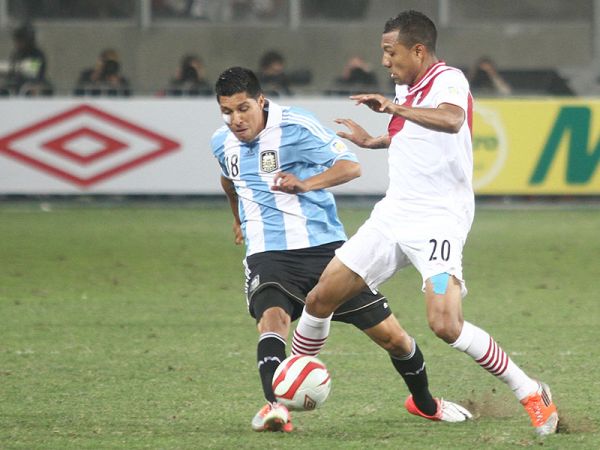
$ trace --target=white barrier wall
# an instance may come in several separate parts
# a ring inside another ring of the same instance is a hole
[[[152,99],[87,100],[75,99],[38,99],[0,100],[0,194],[213,194],[221,192],[219,181],[220,169],[210,150],[210,135],[223,124],[215,99]],[[338,117],[353,118],[375,136],[384,133],[387,125],[387,118],[345,99],[323,99],[290,98],[277,100],[281,104],[290,104],[310,110],[327,126],[335,130],[343,129],[332,121]],[[334,188],[334,192],[350,194],[382,194],[387,188],[387,155],[385,150],[365,150],[353,147],[363,166],[363,176],[345,185]]]

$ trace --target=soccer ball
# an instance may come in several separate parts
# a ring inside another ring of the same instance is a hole
[[[284,360],[278,367],[274,374],[272,384],[277,401],[291,410],[298,410],[303,411],[316,409],[322,405],[328,397],[331,387],[331,379],[325,364],[315,357],[303,355],[292,355]]]

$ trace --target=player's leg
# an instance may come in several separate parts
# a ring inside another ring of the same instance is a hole
[[[272,378],[278,366],[286,357],[285,347],[293,312],[294,305],[284,292],[276,287],[267,287],[262,289],[254,295],[249,305],[251,313],[256,319],[259,336],[257,347],[257,365],[264,396],[267,402],[257,413],[252,420],[252,428],[256,431],[284,431],[289,432],[293,430],[289,413],[284,406],[278,404],[272,386]]]
[[[305,294],[317,283],[319,277],[341,242],[334,242],[319,246],[302,249],[262,253],[249,256],[246,261],[246,288],[249,312],[257,321],[260,336],[257,351],[258,366],[264,393],[268,403],[256,416],[256,421],[260,423],[261,418],[275,406],[285,408],[277,403],[272,387],[273,374],[279,365],[286,357],[285,349],[290,323],[301,316]],[[282,426],[283,431],[290,431],[291,421]]]
[[[555,432],[558,422],[558,416],[548,387],[532,379],[519,367],[512,360],[490,335],[480,328],[462,319],[462,282],[448,273],[441,273],[433,276],[426,280],[425,294],[427,307],[427,313],[429,325],[436,335],[456,349],[469,355],[482,367],[490,373],[508,385],[519,400],[525,407],[529,413],[533,424],[539,434],[549,434]]]
[[[540,420],[533,420],[535,415],[530,415],[538,433],[545,434],[555,431],[558,419],[555,406],[551,401],[549,390],[525,374],[508,356],[490,335],[483,330],[464,320],[462,310],[462,299],[467,292],[462,274],[462,252],[467,232],[457,231],[452,222],[438,225],[437,230],[422,231],[415,227],[401,245],[413,264],[422,275],[429,326],[437,336],[455,348],[469,355],[482,367],[508,385],[527,409],[534,409],[539,412]],[[535,408],[526,406],[535,403]],[[549,400],[543,405],[542,399]]]
[[[374,342],[388,352],[393,366],[403,379],[420,411],[430,416],[435,415],[437,408],[436,403],[428,388],[428,379],[423,355],[415,340],[402,328],[394,315],[390,314],[387,318],[373,326],[363,330]]]
[[[307,295],[304,309],[294,332],[292,342],[292,353],[316,356],[324,345],[329,334],[330,324],[333,313],[340,305],[363,290],[366,286],[362,278],[345,266],[338,258],[334,257],[327,266],[318,283]]]
[[[538,384],[524,373],[511,359],[489,334],[480,328],[462,319],[461,292],[461,286],[459,281],[454,277],[442,274],[443,278],[448,278],[447,288],[442,284],[435,287],[437,276],[433,277],[426,282],[426,300],[429,325],[436,335],[456,349],[464,352],[470,356],[483,368],[507,384],[515,394],[520,401],[537,390]]]
[[[383,320],[376,322],[382,317],[381,308],[378,304],[373,308],[369,308],[363,313],[357,313],[357,319],[355,325],[360,328],[375,342],[387,351],[390,356],[393,366],[403,379],[411,393],[405,401],[405,408],[412,414],[435,421],[461,422],[471,418],[471,413],[463,407],[455,403],[433,397],[429,389],[427,373],[424,357],[414,338],[408,335],[391,312]],[[364,329],[361,325],[370,321],[376,325]],[[389,312],[389,307],[384,311]]]
[[[374,293],[365,288],[361,293],[346,302],[334,312],[333,320],[346,322],[353,325],[365,333],[372,340],[389,354],[394,368],[404,380],[420,409],[430,415],[435,415],[437,407],[435,401],[428,389],[428,382],[424,359],[422,354],[414,339],[403,329],[392,312],[386,299],[380,292]]]
[[[328,317],[342,304],[347,300],[355,296],[367,287],[364,281],[361,277],[346,266],[338,257],[334,257],[329,263],[322,274],[317,285],[309,292],[306,298],[305,310],[310,314],[314,316],[323,318]]]
[[[463,326],[462,303],[462,284],[454,276],[445,273],[436,275],[425,281],[425,294],[427,310],[427,317],[429,326],[436,336],[450,344],[457,339]]]
[[[303,303],[292,294],[295,280],[294,274],[298,272],[298,266],[303,264],[303,257],[283,252],[265,252],[251,255],[244,260],[246,279],[246,296],[249,314],[256,320],[259,336],[256,353],[258,370],[264,395],[267,402],[252,419],[252,428],[256,431],[293,431],[290,416],[285,406],[278,404],[272,388],[272,376],[279,365],[286,357],[285,348],[291,322],[300,316]]]
[[[279,365],[286,357],[286,343],[291,321],[291,314],[289,310],[291,306],[291,302],[282,291],[274,287],[267,287],[257,294],[253,300],[253,310],[257,320],[257,327],[259,334],[259,338],[257,346],[257,364],[265,398],[268,402],[275,403],[276,399],[272,387],[273,374]]]
[[[316,356],[324,345],[329,333],[330,323],[333,312],[347,300],[355,296],[367,287],[374,291],[377,285],[388,279],[402,265],[400,261],[403,256],[394,242],[371,221],[367,221],[354,236],[335,251],[335,256],[329,263],[323,272],[317,284],[307,295],[305,307],[293,335],[292,346],[292,353]]]

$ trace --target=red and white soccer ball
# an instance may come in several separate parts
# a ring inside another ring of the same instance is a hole
[[[313,410],[321,406],[329,396],[331,385],[331,380],[330,375],[324,363],[315,357],[303,355],[292,355],[284,360],[278,367],[274,374],[272,384],[274,392],[278,402],[284,405],[291,410]]]

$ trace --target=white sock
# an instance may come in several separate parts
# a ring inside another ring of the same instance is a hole
[[[538,383],[525,374],[508,356],[489,334],[483,330],[464,320],[463,328],[459,337],[454,343],[450,344],[452,347],[465,353],[472,357],[479,365],[508,385],[519,400],[522,400],[536,391],[538,387]]]
[[[311,315],[304,309],[294,332],[292,342],[292,346],[291,350],[292,354],[298,354],[314,356],[318,355],[325,343],[329,333],[331,318],[333,314],[325,318],[319,318]]]

